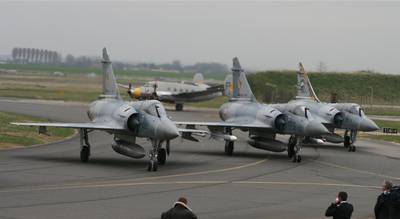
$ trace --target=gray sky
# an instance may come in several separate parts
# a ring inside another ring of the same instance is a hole
[[[0,54],[8,54],[14,46],[51,49],[61,52],[64,56],[69,53],[76,55],[99,55],[102,47],[106,46],[114,60],[168,62],[178,58],[185,64],[204,61],[213,61],[229,64],[233,56],[238,56],[246,69],[295,69],[301,60],[307,69],[315,70],[321,60],[326,64],[329,70],[355,70],[366,69],[389,73],[400,73],[400,2],[371,2],[353,1],[352,3],[327,1],[291,1],[287,2],[233,1],[206,2],[202,1],[165,1],[127,2],[64,2],[60,1],[46,2],[41,1],[11,2],[0,1]]]

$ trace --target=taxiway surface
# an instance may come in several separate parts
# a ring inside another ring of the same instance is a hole
[[[204,138],[198,143],[177,139],[171,142],[172,151],[165,166],[161,166],[158,172],[146,172],[147,159],[137,160],[125,157],[114,152],[110,146],[112,135],[94,131],[90,136],[92,151],[91,161],[82,164],[79,159],[79,144],[77,136],[62,142],[27,148],[0,151],[0,218],[159,218],[161,213],[169,208],[178,197],[183,196],[188,198],[190,206],[199,218],[320,218],[324,218],[324,213],[330,202],[334,201],[337,192],[342,190],[349,192],[349,200],[356,207],[352,218],[368,218],[373,216],[373,209],[382,179],[390,179],[396,184],[400,184],[400,174],[398,170],[400,163],[400,147],[395,144],[361,140],[357,142],[357,153],[348,152],[340,145],[323,145],[316,147],[305,147],[302,152],[303,162],[299,164],[290,162],[285,153],[272,153],[252,148],[242,140],[236,143],[234,156],[226,156],[223,151],[223,142],[215,141]],[[85,107],[76,105],[72,106],[65,104],[29,103],[10,100],[0,100],[0,111],[12,112],[47,118],[57,121],[87,121]],[[216,112],[197,110],[185,112],[168,111],[173,120],[218,121]],[[141,140],[142,145],[149,146],[149,142]],[[247,135],[235,132],[244,137]]]

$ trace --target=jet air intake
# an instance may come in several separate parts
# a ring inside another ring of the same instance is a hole
[[[336,113],[333,119],[333,122],[335,126],[340,127],[343,125],[344,118],[344,114],[343,112],[340,112]]]
[[[139,113],[134,113],[130,115],[127,121],[127,125],[128,129],[132,132],[137,133],[140,123],[139,118]]]
[[[276,129],[280,132],[283,132],[287,123],[288,119],[287,115],[285,114],[282,114],[278,115],[275,119],[274,123],[275,129]]]

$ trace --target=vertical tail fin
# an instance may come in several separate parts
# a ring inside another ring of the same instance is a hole
[[[193,76],[193,80],[192,83],[195,84],[203,84],[204,82],[204,77],[202,73],[197,73]]]
[[[101,96],[106,98],[110,98],[121,99],[115,77],[110,59],[108,54],[106,48],[103,48],[103,58],[102,62],[103,78],[103,92]]]
[[[241,67],[239,60],[236,56],[233,60],[232,75],[228,75],[225,79],[225,95],[227,95],[231,100],[240,99],[244,99],[252,101],[256,101],[256,100],[252,92],[247,80],[246,75],[244,71]]]
[[[299,63],[299,69],[297,72],[297,98],[310,98],[318,102],[320,102],[314,91],[310,81],[302,63]]]

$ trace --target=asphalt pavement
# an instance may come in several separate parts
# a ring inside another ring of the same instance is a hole
[[[292,163],[288,158],[286,153],[273,153],[252,148],[245,143],[246,134],[239,131],[233,132],[241,138],[235,145],[234,156],[226,156],[223,151],[224,143],[201,137],[198,143],[177,139],[171,141],[171,153],[165,166],[161,166],[157,172],[146,172],[147,159],[136,160],[115,153],[110,146],[113,137],[106,133],[96,131],[90,134],[92,149],[91,160],[87,163],[81,163],[79,157],[79,140],[76,136],[65,141],[44,145],[18,149],[0,151],[0,218],[160,218],[161,213],[171,207],[178,197],[183,196],[189,200],[189,205],[200,218],[277,218],[282,219],[305,218],[309,219],[324,218],[324,213],[339,191],[348,191],[349,201],[356,207],[352,218],[372,218],[376,197],[380,192],[379,187],[384,179],[392,180],[396,184],[400,184],[400,145],[375,141],[358,140],[356,152],[347,152],[342,145],[305,146],[302,151],[303,161],[299,163]],[[9,100],[0,100],[0,111],[19,113],[65,122],[87,121],[85,106],[43,102],[28,102]],[[167,111],[172,119],[178,121],[188,120],[195,121],[218,121],[218,116],[216,112],[190,109],[183,112]],[[140,144],[149,149],[150,143],[146,140],[139,140]]]

